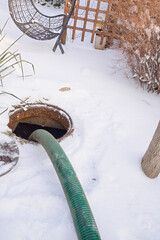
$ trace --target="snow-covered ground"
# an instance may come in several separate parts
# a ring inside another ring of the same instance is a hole
[[[13,50],[19,49],[23,58],[33,63],[36,71],[35,75],[22,79],[18,70],[3,80],[4,87],[0,91],[7,91],[30,103],[38,101],[59,106],[68,112],[73,120],[74,128],[73,135],[62,141],[61,145],[68,156],[77,174],[88,199],[101,235],[103,240],[160,240],[160,177],[153,179],[147,178],[141,169],[141,160],[149,144],[160,118],[160,96],[147,92],[137,85],[130,79],[126,77],[126,69],[123,55],[121,51],[116,49],[107,49],[103,51],[95,50],[93,45],[88,43],[81,43],[78,38],[72,43],[68,34],[67,44],[64,48],[65,54],[61,54],[58,48],[55,54],[52,50],[55,40],[42,42],[31,39],[25,36],[14,46]],[[0,240],[72,240],[77,238],[67,203],[57,176],[46,153],[40,145],[34,145],[30,143],[22,144],[16,140],[18,145],[20,154],[18,164],[10,173],[0,178]],[[0,116],[0,136],[2,140],[5,131],[10,130],[7,126],[9,119],[8,114],[13,105],[18,105],[21,101],[9,95],[0,95],[0,106],[8,106],[8,111]],[[21,35],[11,18],[5,29],[6,37],[0,44],[1,51]],[[9,16],[7,0],[0,0],[0,19],[1,27]],[[58,90],[63,87],[71,87],[70,91],[63,92]],[[26,65],[26,73],[32,73],[31,67]]]

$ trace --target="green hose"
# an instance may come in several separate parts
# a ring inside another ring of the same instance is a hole
[[[54,167],[60,180],[62,186],[72,215],[73,220],[77,234],[79,240],[101,240],[94,218],[83,190],[74,170],[67,157],[63,150],[59,144],[51,134],[44,130],[35,130],[31,135],[29,139],[39,142],[43,146],[51,160]]]

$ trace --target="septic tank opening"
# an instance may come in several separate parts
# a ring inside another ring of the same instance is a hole
[[[29,137],[32,133],[33,132],[38,129],[43,129],[47,131],[53,135],[56,139],[58,139],[64,136],[67,132],[67,130],[58,128],[48,127],[42,126],[35,124],[31,124],[23,122],[24,123],[19,122],[17,126],[13,132],[16,136],[23,138],[27,140],[29,139]]]
[[[56,106],[45,104],[39,103],[35,103],[37,104],[30,104],[17,106],[14,111],[10,111],[9,118],[9,125],[8,123],[9,128],[11,128],[13,133],[17,136],[22,138],[26,140],[28,140],[31,133],[38,129],[43,129],[49,132],[59,141],[68,136],[73,132],[73,126],[72,121],[69,115],[62,109]]]

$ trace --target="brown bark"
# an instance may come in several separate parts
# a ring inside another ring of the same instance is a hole
[[[160,172],[160,121],[159,123],[153,137],[149,146],[143,158],[142,159],[141,165],[144,172],[148,177],[153,178],[157,177]]]

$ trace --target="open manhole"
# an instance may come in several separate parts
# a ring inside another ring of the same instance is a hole
[[[15,135],[24,139],[28,140],[28,139],[32,132],[38,129],[43,129],[48,131],[49,132],[59,141],[68,136],[73,132],[73,126],[71,118],[64,110],[56,106],[51,105],[47,104],[37,103],[35,104],[21,105],[16,107],[13,111],[11,111],[10,110],[8,127],[12,129],[12,131]]]

